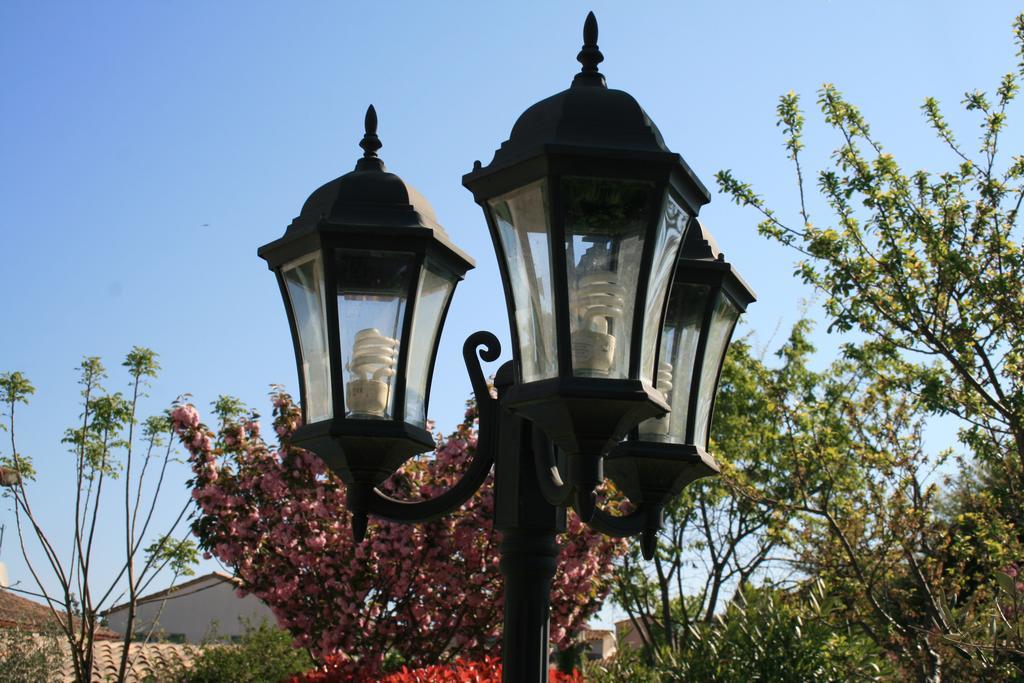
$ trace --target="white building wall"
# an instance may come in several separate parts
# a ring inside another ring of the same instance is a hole
[[[595,630],[587,634],[586,647],[585,655],[591,660],[601,660],[610,658],[615,654],[617,649],[615,634],[611,631],[607,631]]]
[[[255,596],[237,597],[234,584],[217,577],[207,577],[178,590],[165,597],[145,601],[138,605],[133,630],[137,633],[147,633],[156,620],[155,632],[165,637],[183,636],[186,643],[199,643],[215,634],[217,638],[230,638],[244,634],[246,620],[255,627],[265,620],[271,624],[277,623],[271,610]],[[106,614],[108,628],[124,634],[127,618],[127,607]]]

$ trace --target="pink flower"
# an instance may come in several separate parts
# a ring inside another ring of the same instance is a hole
[[[171,414],[171,418],[177,429],[186,429],[195,428],[199,423],[199,416],[195,407],[190,404],[185,404],[174,409]]]
[[[211,440],[206,432],[202,430],[197,430],[190,443],[193,449],[199,451],[209,451],[212,446]]]
[[[208,431],[199,428],[199,415],[192,410],[180,416],[193,426],[179,429],[180,440],[188,447],[196,482],[192,495],[200,508],[192,528],[205,548],[244,581],[243,589],[267,602],[281,626],[289,629],[298,644],[311,649],[320,662],[329,661],[341,680],[377,680],[387,648],[395,648],[413,666],[435,656],[438,639],[458,645],[465,655],[483,659],[500,633],[503,594],[498,565],[499,536],[493,529],[493,491],[489,483],[457,513],[426,525],[405,525],[372,519],[367,541],[356,545],[351,535],[345,487],[314,454],[284,444],[276,451],[260,440],[258,424],[247,420],[225,426],[221,438],[244,441],[244,449],[214,450]],[[568,645],[599,606],[609,589],[607,578],[623,543],[597,536],[572,517],[553,584],[551,632],[558,647]],[[439,439],[436,458],[410,461],[399,475],[382,484],[383,489],[406,500],[438,493],[456,481],[476,448],[476,430],[466,423],[449,437]],[[274,430],[284,438],[299,424],[298,409],[285,393],[274,394]],[[476,417],[472,406],[466,417]]]

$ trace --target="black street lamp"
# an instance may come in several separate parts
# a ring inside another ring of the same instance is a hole
[[[754,298],[695,218],[709,193],[679,155],[670,151],[651,120],[630,94],[608,88],[598,69],[597,24],[592,12],[585,23],[581,68],[569,88],[528,108],[486,168],[478,161],[462,181],[483,208],[500,265],[513,342],[513,357],[496,374],[497,398],[492,397],[478,360],[496,361],[501,350],[494,334],[477,331],[462,347],[480,413],[478,443],[473,460],[458,483],[434,499],[412,503],[391,499],[376,487],[412,455],[434,448],[424,420],[439,334],[455,285],[474,264],[450,242],[425,199],[382,165],[373,107],[367,113],[363,155],[353,171],[315,190],[283,237],[258,250],[278,277],[294,341],[304,421],[293,442],[317,453],[346,483],[355,536],[362,540],[369,515],[405,522],[427,521],[461,507],[495,467],[495,528],[502,532],[501,569],[505,579],[504,681],[547,681],[550,584],[556,568],[556,535],[564,530],[568,505],[595,528],[613,535],[643,535],[644,555],[651,555],[664,504],[691,480],[718,470],[705,448],[719,371],[737,317]],[[606,464],[608,474],[636,506],[630,515],[616,518],[595,507],[594,489],[604,478]]]
[[[366,528],[366,500],[374,486],[385,480],[411,456],[434,448],[434,440],[425,427],[430,381],[442,324],[456,283],[474,266],[472,259],[451,243],[426,199],[394,174],[388,173],[377,153],[382,145],[376,133],[378,116],[371,105],[365,117],[364,153],[353,171],[329,182],[312,193],[283,237],[260,248],[258,253],[276,273],[288,315],[299,373],[303,424],[294,435],[293,442],[316,453],[346,483],[355,534],[361,540]]]
[[[707,191],[680,156],[669,151],[656,127],[633,97],[623,91],[608,89],[596,66],[604,59],[597,46],[597,22],[591,12],[584,26],[584,46],[577,58],[584,66],[569,88],[530,107],[520,117],[488,166],[477,165],[462,180],[484,210],[502,270],[516,362],[516,383],[502,405],[539,426],[567,456],[568,480],[559,490],[558,502],[571,501],[584,522],[593,516],[593,490],[602,479],[601,458],[644,418],[663,415],[669,407],[653,387],[657,340],[672,271],[688,218],[710,199]]]
[[[616,446],[605,459],[605,473],[632,502],[645,508],[647,517],[641,541],[645,557],[653,554],[663,509],[686,485],[699,478],[716,474],[720,469],[707,448],[716,391],[725,354],[738,317],[755,298],[753,291],[725,259],[714,240],[698,218],[693,218],[680,252],[662,329],[656,386],[670,405],[670,414],[641,422],[627,439]]]

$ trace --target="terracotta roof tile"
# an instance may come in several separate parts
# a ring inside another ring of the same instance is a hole
[[[125,683],[141,683],[148,680],[164,680],[163,676],[183,666],[187,667],[191,665],[201,648],[199,646],[169,643],[133,643],[130,648],[128,670]],[[108,641],[96,643],[94,647],[94,668],[93,681],[115,680],[120,665],[123,643]],[[64,683],[74,683],[73,665],[68,661],[62,673]]]
[[[7,589],[0,589],[0,628],[13,628],[25,631],[36,632],[62,628],[60,623],[66,623],[66,614],[61,612],[61,616],[64,621],[59,623],[50,608],[44,604],[33,601],[17,595]],[[97,627],[95,636],[97,640],[112,639],[119,639],[121,635],[101,627]],[[77,617],[74,621],[78,623]]]
[[[583,639],[600,638],[607,636],[614,636],[614,631],[607,629],[592,629],[588,628],[583,630]]]

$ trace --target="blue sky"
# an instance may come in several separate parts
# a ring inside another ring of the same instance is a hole
[[[457,290],[441,343],[429,412],[444,431],[457,424],[470,389],[458,351],[465,336],[481,328],[509,338],[498,273],[482,214],[459,180],[477,158],[487,163],[524,108],[570,84],[587,9],[597,14],[608,85],[632,93],[659,126],[670,148],[681,153],[711,189],[715,170],[731,168],[784,211],[794,209],[793,176],[773,121],[777,96],[795,89],[810,109],[819,85],[832,81],[862,108],[875,133],[905,166],[940,170],[953,161],[925,127],[918,108],[927,95],[939,97],[965,141],[975,136],[974,120],[958,112],[964,90],[990,88],[1015,64],[1009,24],[1019,8],[1010,2],[892,1],[683,2],[355,3],[329,2],[51,2],[7,0],[0,5],[0,251],[6,288],[0,321],[0,371],[22,370],[38,391],[21,415],[18,440],[42,472],[32,491],[43,522],[65,547],[69,540],[64,501],[73,483],[72,461],[59,438],[77,416],[75,368],[83,355],[101,355],[113,372],[108,386],[121,389],[126,379],[114,370],[133,344],[158,351],[163,369],[145,409],[156,413],[185,391],[204,410],[218,394],[234,394],[265,413],[268,384],[296,385],[292,348],[276,283],[254,251],[281,234],[313,188],[353,168],[366,104],[377,106],[385,163],[429,198],[454,242],[476,258],[478,267]],[[755,235],[756,217],[714,193],[702,216],[731,260],[760,295],[745,321],[761,344],[780,340],[814,294],[792,277],[794,255]],[[808,116],[807,167],[820,167],[835,143],[811,111]],[[9,527],[0,554],[14,580],[29,582],[13,537],[13,517],[4,506],[0,518]],[[168,484],[166,513],[186,495],[182,466]],[[1012,124],[1004,147],[1019,152],[1020,132]],[[837,342],[821,333],[816,338],[827,351]]]

